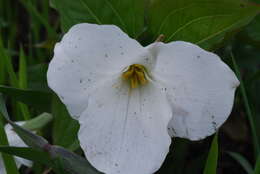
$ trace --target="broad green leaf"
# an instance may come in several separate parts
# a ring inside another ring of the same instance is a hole
[[[38,116],[32,119],[25,122],[26,123],[21,126],[26,129],[33,131],[31,130],[37,130],[42,128],[52,121],[53,117],[51,114],[47,113],[43,113]]]
[[[30,90],[25,89],[21,89],[10,87],[0,85],[0,93],[2,93],[12,98],[35,108],[41,111],[49,111],[50,109],[50,105],[52,97],[52,93],[42,91]]]
[[[248,174],[253,174],[253,169],[251,165],[243,156],[238,153],[232,152],[228,152],[229,155],[240,164],[247,173]]]
[[[48,64],[39,64],[35,65],[28,67],[28,89],[43,91],[50,91],[50,90],[47,84],[47,78],[46,73],[47,75]]]
[[[77,121],[71,118],[64,104],[63,104],[57,97],[53,99],[52,109],[52,113],[54,118],[53,131],[53,142],[55,145],[59,145],[66,148],[72,147],[76,148],[77,147],[71,145],[77,141],[77,134],[79,129],[79,125]],[[72,149],[70,150],[74,150],[76,149]]]
[[[51,3],[59,12],[61,17],[61,20],[64,31],[67,31],[72,25],[85,22],[89,23],[104,24],[113,24],[118,26],[132,37],[137,37],[144,29],[144,18],[145,0],[129,0],[125,1],[119,0],[80,0],[76,1],[66,0],[52,0]]]
[[[247,32],[250,38],[254,40],[259,42],[260,40],[260,31],[259,33],[260,29],[260,15],[259,15],[257,16],[256,16],[252,22],[246,29]]]
[[[207,49],[211,48],[215,44],[220,42],[224,37],[226,33],[238,28],[246,24],[253,19],[253,18],[260,11],[260,7],[249,4],[244,1],[240,0],[165,0],[163,1],[159,0],[153,0],[150,9],[148,18],[150,34],[155,38],[159,36],[159,34],[164,34],[166,42],[177,40],[181,40],[191,42],[199,45]]]
[[[218,133],[216,133],[213,139],[210,149],[206,163],[203,174],[217,174],[218,155]]]

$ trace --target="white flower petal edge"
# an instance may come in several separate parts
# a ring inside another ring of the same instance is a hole
[[[94,88],[108,79],[112,76],[120,72],[125,68],[130,65],[137,62],[137,60],[145,60],[139,57],[145,57],[144,49],[137,41],[130,38],[117,27],[112,25],[100,25],[83,23],[75,25],[64,36],[61,42],[56,44],[54,51],[54,56],[49,65],[49,68],[47,73],[48,85],[58,94],[62,101],[67,107],[71,115],[76,119],[80,116],[87,106],[88,95],[91,93]]]
[[[165,93],[158,89],[153,82],[139,88],[129,90],[129,85],[122,83],[120,78],[117,78],[96,89],[89,97],[88,107],[83,113],[79,120],[80,124],[79,138],[81,146],[91,164],[101,171],[107,174],[151,174],[158,170],[167,155],[171,140],[167,130],[167,126],[171,117],[171,110],[165,97]]]
[[[11,125],[10,124],[6,124],[5,129],[6,133],[9,143],[10,146],[23,147],[27,147],[27,146],[22,140],[13,130]],[[32,166],[32,162],[28,160],[19,157],[15,157],[15,161],[18,168],[23,164],[24,165],[29,167]],[[0,173],[2,174],[6,174],[5,168],[3,162],[1,158],[0,161]],[[20,122],[16,122],[16,124],[20,125],[20,126],[24,124],[26,122],[21,121]]]
[[[232,109],[235,90],[239,83],[239,82],[232,70],[215,54],[208,52],[193,44],[181,41],[177,41],[166,44],[162,43],[158,43],[149,47],[156,57],[157,61],[155,66],[152,71],[152,75],[157,82],[161,83],[167,93],[168,100],[172,108],[172,118],[169,124],[169,135],[186,138],[193,140],[199,140],[214,133],[224,122],[228,117]]]

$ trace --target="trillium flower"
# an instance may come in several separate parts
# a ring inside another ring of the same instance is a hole
[[[27,146],[17,134],[15,133],[10,124],[8,124],[5,126],[5,130],[10,146],[21,147],[27,147]],[[24,165],[30,167],[32,166],[32,162],[28,160],[19,157],[15,157],[15,161],[18,168],[23,164]],[[6,171],[2,160],[0,156],[0,174],[6,174]],[[26,122],[16,122],[16,124],[20,125],[20,126],[24,124]]]
[[[53,59],[50,63],[47,75],[49,85],[58,95],[67,108],[72,117],[80,122],[80,128],[78,138],[87,158],[94,167],[107,174],[151,174],[158,170],[166,157],[171,141],[171,136],[187,138],[193,140],[198,140],[214,133],[223,123],[227,118],[231,111],[233,103],[235,90],[239,83],[233,71],[215,54],[208,52],[193,44],[181,41],[166,43],[157,42],[145,47],[141,46],[136,40],[130,38],[116,26],[110,25],[98,25],[85,23],[73,26],[59,43],[55,46]]]

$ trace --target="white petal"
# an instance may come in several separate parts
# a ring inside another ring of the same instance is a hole
[[[1,155],[0,153],[0,173],[2,174],[6,174],[6,172],[3,162]]]
[[[167,92],[169,101],[172,107],[173,116],[169,124],[169,132],[171,136],[183,137],[193,140],[199,140],[215,132],[223,123],[227,118],[231,111],[233,104],[235,88],[240,84],[233,72],[216,54],[208,52],[193,44],[179,41],[167,44],[159,43],[150,48],[156,51],[157,61],[152,73],[155,79],[164,86]]]
[[[72,27],[67,34],[65,34],[61,42],[56,44],[54,52],[54,57],[50,63],[47,75],[49,85],[59,96],[68,109],[70,113],[74,118],[78,118],[87,106],[87,102],[88,96],[96,86],[112,76],[124,70],[128,66],[134,63],[142,57],[146,56],[143,52],[146,50],[136,41],[130,38],[117,27],[112,25],[100,25],[83,23],[85,24],[78,24]]]
[[[8,123],[5,127],[6,134],[8,139],[9,143],[10,146],[21,147],[27,147],[27,146],[23,141],[16,133],[13,129],[11,125],[9,124]],[[22,164],[29,167],[32,166],[32,162],[23,158],[17,157],[15,157],[15,160],[18,167],[22,166],[20,165]],[[25,122],[23,121],[19,121],[21,122],[16,122],[16,124],[20,125],[20,126],[24,124]]]
[[[129,91],[129,85],[119,80],[107,81],[103,86],[95,90],[89,98],[88,107],[83,113],[79,120],[80,124],[80,130],[78,136],[82,147],[87,158],[94,167],[107,174],[151,174],[158,170],[167,155],[170,142],[170,136],[168,135],[167,126],[171,116],[171,110],[166,99],[165,93],[150,83],[140,88]]]

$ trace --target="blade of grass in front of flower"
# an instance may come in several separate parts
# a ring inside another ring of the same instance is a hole
[[[240,92],[241,92],[245,107],[247,116],[250,124],[252,135],[254,145],[255,157],[256,158],[257,158],[260,152],[260,148],[258,138],[256,131],[255,125],[254,123],[254,119],[249,103],[245,87],[244,83],[241,77],[239,68],[234,57],[233,53],[231,51],[231,56],[233,64],[233,66],[235,70],[237,76],[240,82],[240,87],[239,85]]]
[[[26,60],[23,49],[22,50],[22,46],[20,49],[19,60],[19,73],[18,71],[19,75],[18,81],[19,85],[18,83],[19,88],[24,89],[28,88],[27,87],[27,65]],[[24,120],[29,120],[31,118],[30,113],[28,108],[25,104],[18,102],[19,105],[23,116]]]
[[[0,146],[0,152],[7,154],[17,156],[26,159],[43,164],[50,166],[52,166],[52,161],[48,153],[38,149],[36,149],[29,147],[20,147],[4,146]]]
[[[65,149],[61,147],[57,146],[52,146],[51,150],[51,154],[52,154],[55,156],[60,157],[60,158],[62,161],[63,166],[65,170],[73,174],[75,173],[78,174],[100,174],[100,172],[99,172],[93,167],[91,165],[88,161],[80,156],[76,155],[76,154]]]
[[[26,121],[25,124],[22,125],[22,127],[31,131],[38,130],[39,130],[45,126],[53,120],[53,116],[51,114],[47,113],[43,113],[34,118]]]
[[[260,174],[260,155],[259,155],[255,164],[255,166],[254,173],[252,174]]]
[[[253,174],[253,169],[251,165],[247,160],[247,159],[244,158],[241,154],[234,152],[228,152],[229,155],[240,164],[247,173],[248,174]]]
[[[37,148],[35,149],[42,150],[47,148],[47,151],[51,154],[51,158],[55,160],[55,159],[59,158],[62,160],[63,168],[63,169],[72,174],[87,174],[85,173],[92,174],[99,174],[90,164],[87,160],[79,156],[74,153],[67,150],[61,147],[57,146],[48,145],[48,149],[46,145],[49,143],[44,139],[44,138],[32,133],[29,131],[21,127],[10,120],[9,119],[9,115],[8,115],[4,100],[2,95],[0,95],[0,113],[2,113],[6,119],[13,127],[15,131],[24,142],[30,147]]]
[[[1,161],[1,156],[2,156],[5,166],[5,167],[7,174],[19,174],[16,164],[13,157],[11,155],[5,154],[0,154],[0,159]],[[0,145],[6,145],[10,144],[8,142],[8,140],[4,129],[3,120],[0,112]],[[0,102],[0,106],[1,108],[1,104]]]
[[[46,152],[41,150],[28,147],[18,147],[4,146],[0,146],[0,152],[4,152],[2,153],[13,155],[30,160],[37,163],[53,168],[56,174],[65,174],[64,172],[62,173],[58,173],[62,170],[60,168],[64,166],[57,165],[60,163],[57,163],[57,159],[52,159],[50,155]],[[42,174],[42,172],[40,173]]]
[[[203,174],[216,174],[217,172],[218,155],[218,133],[216,133],[211,144],[210,150],[208,156],[204,170]]]
[[[47,144],[48,144],[48,140],[47,142],[44,138],[37,135],[23,128],[11,121],[8,113],[6,107],[4,99],[2,94],[0,92],[0,112],[5,118],[8,122],[10,124],[11,124],[14,130],[19,136],[28,146],[36,148],[41,149]]]
[[[31,90],[25,89],[21,89],[0,85],[0,92],[4,94],[9,97],[13,98],[18,101],[22,102],[40,111],[50,111],[50,102],[52,98],[52,94],[48,92],[43,91]]]

